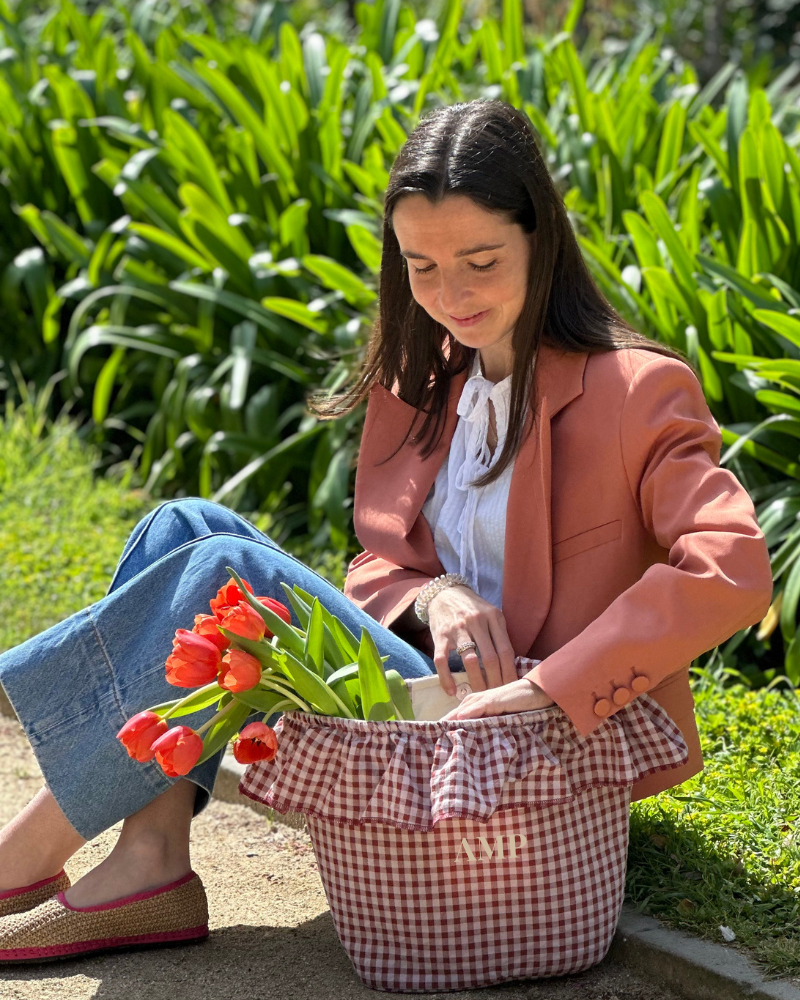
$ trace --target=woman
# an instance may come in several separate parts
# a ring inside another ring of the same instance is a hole
[[[207,933],[205,896],[188,858],[190,820],[208,801],[219,757],[171,783],[156,766],[130,761],[114,735],[130,715],[169,696],[162,669],[171,639],[228,578],[224,565],[235,565],[257,593],[281,599],[280,581],[301,584],[357,632],[367,623],[382,654],[407,678],[437,672],[446,691],[455,693],[451,669],[461,662],[473,690],[449,716],[469,718],[560,705],[583,735],[644,689],[658,699],[682,730],[691,750],[687,766],[644,779],[634,798],[677,783],[702,767],[686,670],[692,658],[765,615],[773,592],[768,552],[749,497],[731,473],[718,467],[721,438],[696,377],[680,354],[630,329],[600,295],[582,260],[564,208],[544,165],[526,115],[500,101],[478,101],[437,109],[421,121],[396,158],[385,199],[380,312],[361,373],[348,393],[311,402],[316,412],[331,419],[370,397],[357,470],[354,521],[364,551],[351,562],[343,595],[245,521],[217,504],[192,498],[164,503],[140,522],[128,539],[106,598],[0,657],[0,678],[33,745],[48,784],[0,835],[0,907],[21,912],[0,918],[0,960],[70,955],[124,944],[197,939]],[[107,860],[63,892],[63,864],[83,842],[124,817],[120,839]],[[542,660],[526,677],[516,679],[515,655]]]

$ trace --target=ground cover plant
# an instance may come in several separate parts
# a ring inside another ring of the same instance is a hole
[[[669,924],[718,942],[726,940],[721,927],[735,933],[735,944],[757,960],[769,977],[800,974],[800,747],[796,736],[800,728],[800,701],[785,691],[749,690],[741,684],[724,689],[717,684],[693,684],[693,690],[705,767],[699,774],[673,789],[632,804],[630,853],[626,888],[628,898],[643,910]]]
[[[0,592],[7,608],[0,622],[0,653],[104,597],[127,537],[137,522],[161,501],[140,489],[131,488],[132,467],[120,468],[116,477],[95,477],[95,465],[101,460],[97,449],[81,439],[74,421],[64,414],[54,421],[47,417],[48,389],[37,395],[19,379],[21,404],[8,399],[0,429]],[[292,541],[285,547],[322,576],[341,588],[346,567],[340,553],[314,550]],[[270,515],[254,512],[249,518],[261,530],[270,535]],[[28,593],[34,588],[42,595],[37,601],[19,600],[16,595]]]
[[[65,417],[49,423],[46,415],[44,393],[36,399],[26,395],[17,407],[9,399],[0,429],[0,587],[5,609],[0,625],[0,651],[12,647],[104,596],[126,538],[135,523],[155,504],[139,491],[129,489],[129,475],[118,482],[94,477],[92,463],[99,456],[78,438],[73,424]],[[19,599],[36,591],[39,595],[36,600]]]

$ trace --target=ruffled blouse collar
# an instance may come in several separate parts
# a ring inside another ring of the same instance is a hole
[[[480,355],[476,350],[470,374],[462,390],[456,412],[465,421],[466,439],[466,458],[457,484],[460,489],[467,488],[464,484],[481,475],[490,468],[502,449],[506,434],[511,386],[511,375],[496,383],[486,379],[481,370]],[[488,442],[489,422],[490,413],[489,401],[494,406],[497,442],[493,453],[490,457]]]

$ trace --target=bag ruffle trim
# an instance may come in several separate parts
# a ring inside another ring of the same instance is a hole
[[[629,787],[652,772],[679,767],[688,760],[688,747],[679,729],[656,700],[642,693],[584,738],[559,706],[473,720],[374,722],[296,712],[285,712],[277,722],[278,751],[274,760],[250,765],[240,784],[240,792],[281,812],[297,812],[348,825],[384,824],[407,830],[429,831],[442,819],[460,817],[486,823],[497,809],[551,805],[570,801],[587,788],[602,786]]]

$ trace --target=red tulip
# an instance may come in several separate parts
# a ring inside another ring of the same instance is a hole
[[[199,734],[189,727],[181,725],[170,729],[155,741],[152,747],[159,765],[168,777],[177,777],[187,774],[195,765],[203,750],[203,741]]]
[[[221,662],[221,652],[217,645],[208,638],[192,631],[178,628],[173,641],[173,651],[166,660],[166,679],[170,684],[180,687],[196,687],[210,683],[216,678]]]
[[[168,728],[167,721],[151,711],[144,711],[135,715],[124,724],[117,734],[117,738],[122,742],[130,757],[140,762],[150,761],[154,756],[153,744]]]
[[[195,625],[191,631],[208,639],[215,644],[222,653],[229,647],[230,641],[219,631],[218,627],[219,619],[214,615],[197,614],[194,619]]]
[[[268,597],[258,597],[255,599],[272,611],[288,624],[291,624],[291,613],[287,607],[278,601]],[[265,627],[265,638],[270,639],[275,635],[268,627]]]
[[[246,652],[236,649],[230,649],[222,659],[222,667],[218,682],[220,686],[234,693],[249,690],[259,683],[262,673],[262,666],[257,658]]]
[[[237,606],[239,602],[245,600],[244,595],[236,583],[233,578],[229,578],[228,582],[218,590],[217,595],[210,601],[210,605],[212,612],[217,618],[222,619],[227,612],[233,607]],[[245,588],[250,594],[253,594],[253,590],[250,584],[245,580],[241,580]]]
[[[278,744],[277,738],[273,729],[262,722],[253,722],[242,729],[237,740],[233,743],[233,751],[235,759],[240,763],[247,764],[263,760],[271,760],[276,756]]]
[[[220,625],[234,633],[250,640],[260,640],[264,637],[266,629],[264,620],[258,612],[243,600],[237,606],[229,608],[227,612],[221,620]]]

